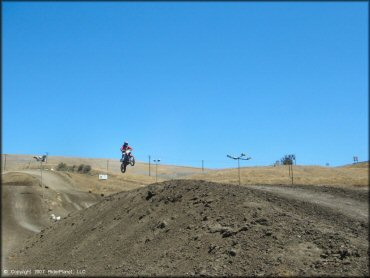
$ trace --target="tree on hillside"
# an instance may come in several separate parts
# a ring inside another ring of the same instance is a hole
[[[296,158],[294,154],[289,154],[291,155],[286,155],[280,160],[282,165],[293,165],[294,161],[295,163]]]

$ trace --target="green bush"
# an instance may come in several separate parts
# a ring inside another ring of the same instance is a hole
[[[74,165],[72,166],[68,166],[67,169],[68,172],[74,172],[75,171],[75,167],[77,166]]]
[[[81,173],[83,171],[84,165],[85,164],[80,164],[77,169],[77,172]]]
[[[70,166],[62,162],[57,165],[56,170],[61,171],[75,172],[77,170],[78,173],[89,173],[91,170],[92,169],[90,165],[87,165],[81,164],[77,167],[76,165]]]
[[[58,164],[56,168],[56,170],[61,171],[66,171],[68,170],[68,166],[64,163],[62,162]]]
[[[77,172],[82,173],[89,173],[91,170],[91,166],[89,165],[80,164],[77,169]]]
[[[91,166],[89,165],[84,165],[83,169],[83,173],[89,173],[91,170]]]

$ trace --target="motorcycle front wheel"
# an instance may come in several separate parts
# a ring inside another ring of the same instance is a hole
[[[133,166],[135,165],[135,159],[136,158],[132,157],[130,159],[130,165]]]

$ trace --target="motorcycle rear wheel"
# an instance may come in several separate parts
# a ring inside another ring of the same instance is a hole
[[[124,163],[122,163],[121,166],[121,172],[124,173],[126,172],[126,167],[128,166]]]

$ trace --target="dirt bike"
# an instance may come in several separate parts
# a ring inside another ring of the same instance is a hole
[[[133,155],[131,154],[131,150],[127,150],[122,153],[121,165],[121,172],[124,173],[126,172],[126,169],[127,165],[135,166],[135,159]]]

